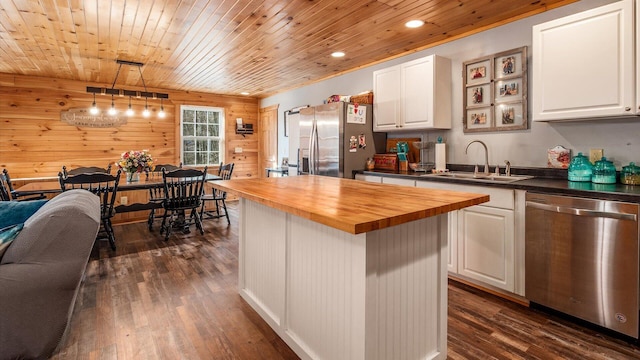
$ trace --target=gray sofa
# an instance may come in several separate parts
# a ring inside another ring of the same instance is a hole
[[[76,296],[100,225],[100,206],[98,197],[85,190],[73,190],[62,193],[46,203],[24,222],[24,227],[11,244],[0,261],[0,359],[29,358],[47,358],[54,352],[64,334],[72,314]]]

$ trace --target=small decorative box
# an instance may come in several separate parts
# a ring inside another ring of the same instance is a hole
[[[375,169],[382,170],[388,170],[397,171],[399,167],[397,154],[374,154]]]

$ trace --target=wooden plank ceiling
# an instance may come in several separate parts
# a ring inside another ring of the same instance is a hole
[[[142,71],[147,87],[229,94],[248,92],[253,96],[262,97],[424,48],[569,3],[576,0],[515,1],[511,0],[352,0],[105,0],[1,0],[0,5],[0,72],[78,80],[97,83],[112,84],[118,68],[117,59],[144,63]],[[117,86],[142,86],[138,67],[124,66],[117,79]],[[427,24],[419,29],[408,29],[403,24],[410,19],[421,19]],[[346,52],[346,57],[336,59],[329,54],[337,50]]]

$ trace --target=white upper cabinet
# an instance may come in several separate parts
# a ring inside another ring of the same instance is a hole
[[[374,104],[374,131],[390,131],[432,129],[451,129],[451,64],[449,59],[433,55],[373,72]]]
[[[374,104],[374,113],[373,117],[374,125],[374,131],[387,131],[396,130],[396,122],[400,115],[400,65],[376,71],[373,74]]]
[[[618,2],[534,26],[532,43],[533,47],[532,59],[533,67],[532,96],[532,120],[537,121],[583,119],[634,115],[638,113],[636,98],[636,79],[634,75],[634,25],[633,0],[624,0]]]

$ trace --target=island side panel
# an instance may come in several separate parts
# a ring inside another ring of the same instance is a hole
[[[447,355],[446,341],[447,321],[447,214],[436,216],[367,233],[367,248],[366,359],[446,359]]]
[[[365,286],[366,234],[355,235],[320,224],[291,214],[287,258],[287,297],[286,322],[287,334],[303,349],[306,355],[313,359],[365,359]]]
[[[287,213],[241,198],[240,203],[241,210],[239,236],[239,291],[242,297],[274,328],[281,326],[284,314],[285,274],[285,246]]]
[[[418,359],[446,359],[446,215],[424,219],[362,234],[354,235],[242,198],[240,226],[240,294],[302,359],[380,359],[395,358]]]

